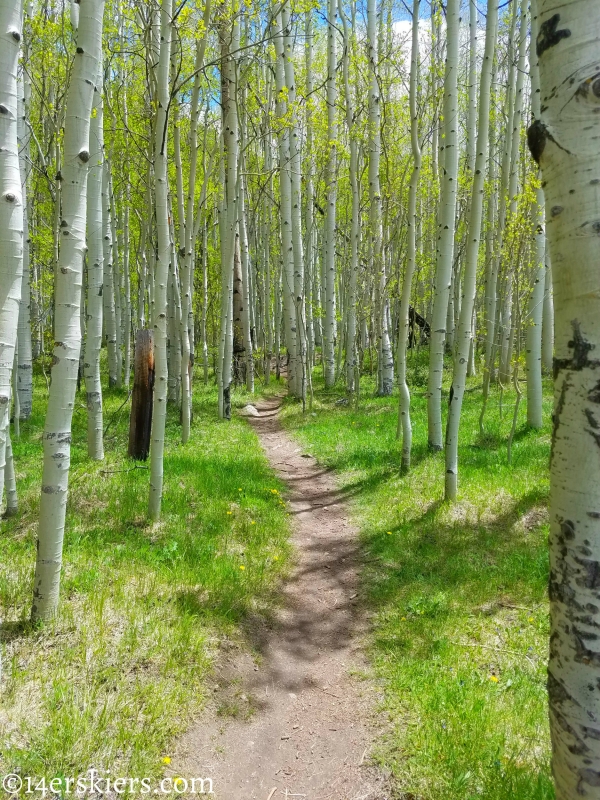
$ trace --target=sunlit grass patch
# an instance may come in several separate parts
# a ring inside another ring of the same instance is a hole
[[[160,522],[152,525],[146,517],[149,471],[127,459],[128,411],[125,393],[113,390],[105,392],[106,461],[90,462],[86,448],[86,416],[82,393],[78,394],[74,425],[70,489],[59,616],[52,623],[38,628],[29,623],[42,460],[41,437],[45,407],[45,382],[37,376],[34,415],[21,425],[23,435],[14,444],[21,512],[17,518],[2,522],[2,562],[0,568],[0,609],[3,665],[0,708],[1,770],[48,777],[81,774],[91,767],[134,776],[150,776],[163,769],[161,758],[203,703],[206,677],[214,655],[224,637],[242,638],[241,625],[256,613],[268,614],[276,599],[276,588],[289,563],[288,524],[279,496],[283,488],[269,468],[254,431],[235,415],[230,424],[217,420],[215,387],[194,386],[194,421],[189,443],[182,447],[176,409],[168,411],[163,510]],[[245,402],[246,394],[238,393],[233,402]]]

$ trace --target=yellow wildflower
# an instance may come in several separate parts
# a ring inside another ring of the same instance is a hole
[[[163,756],[162,762],[163,764],[168,765],[171,763],[171,759],[169,756],[165,756],[164,758]]]
[[[495,683],[497,683],[499,682],[499,678],[495,675],[490,675],[489,678],[489,680]]]
[[[240,570],[244,571],[245,570],[245,566],[244,565],[240,565]]]

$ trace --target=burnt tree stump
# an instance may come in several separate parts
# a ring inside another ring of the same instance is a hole
[[[150,449],[154,380],[155,370],[154,365],[153,332],[147,329],[138,330],[135,339],[134,374],[130,420],[128,455],[135,460],[146,461]]]

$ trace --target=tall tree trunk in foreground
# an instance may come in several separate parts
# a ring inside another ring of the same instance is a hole
[[[104,0],[81,0],[77,46],[68,94],[64,138],[64,161],[62,169],[62,238],[55,287],[55,344],[49,396],[43,439],[44,457],[32,619],[49,619],[57,612],[70,460],[71,424],[76,392],[81,339],[80,311],[86,216],[88,164],[90,156],[90,118],[101,53],[102,28]]]
[[[457,85],[458,63],[459,14],[460,0],[447,0],[447,44],[443,115],[444,121],[443,155],[444,171],[440,204],[439,246],[436,270],[434,303],[432,317],[428,385],[428,434],[429,446],[437,451],[442,449],[441,395],[443,375],[443,363],[446,334],[446,319],[452,279],[458,164],[458,92]]]
[[[0,5],[0,233],[1,240],[0,253],[0,503],[3,495],[7,442],[9,435],[9,420],[20,302],[23,265],[23,195],[18,152],[18,95],[17,77],[19,50],[22,32],[21,0],[6,1]]]
[[[155,382],[154,388],[150,461],[150,487],[148,508],[150,517],[155,520],[160,516],[163,486],[163,464],[167,400],[168,367],[167,362],[167,286],[171,253],[168,201],[167,134],[169,95],[169,65],[170,61],[172,0],[163,0],[161,8],[161,40],[157,79],[157,109],[155,135],[154,169],[155,175],[155,200],[157,228],[157,257],[155,269],[154,305],[153,312]]]
[[[554,775],[557,800],[600,797],[600,651],[598,631],[600,604],[600,307],[598,298],[600,211],[600,150],[597,137],[600,102],[600,77],[598,55],[600,36],[600,16],[594,2],[540,0],[537,37],[542,105],[541,118],[528,129],[529,147],[542,172],[548,213],[547,231],[553,270],[555,311],[555,400],[551,458],[550,517],[550,606],[551,626],[548,685]]]
[[[456,352],[454,357],[452,386],[450,391],[446,435],[446,450],[445,495],[447,500],[456,500],[458,475],[458,440],[462,403],[466,386],[467,370],[473,331],[472,321],[476,292],[476,281],[480,241],[489,130],[490,90],[498,12],[498,0],[488,0],[485,48],[481,75],[479,113],[476,151],[467,235],[468,240],[465,260],[463,289]]]
[[[402,432],[402,469],[407,471],[410,467],[412,440],[412,427],[410,417],[410,393],[406,379],[406,363],[409,332],[409,320],[411,289],[416,259],[416,214],[418,183],[421,165],[421,150],[419,140],[417,101],[417,86],[419,66],[419,18],[420,0],[414,0],[412,16],[412,41],[409,98],[413,168],[410,183],[408,205],[408,239],[406,267],[401,297],[397,356],[399,392],[400,392],[398,433]]]

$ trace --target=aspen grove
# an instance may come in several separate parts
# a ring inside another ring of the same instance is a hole
[[[144,469],[146,499],[135,511],[154,531],[165,523],[164,503],[175,485],[164,450],[175,428],[183,459],[193,448],[197,392],[215,388],[210,412],[226,432],[239,407],[280,385],[306,418],[314,414],[316,383],[350,409],[359,409],[367,394],[395,398],[396,474],[409,477],[424,454],[413,446],[415,396],[424,398],[429,454],[440,452],[439,470],[447,504],[458,503],[463,486],[465,401],[477,403],[478,448],[491,442],[489,419],[498,402],[508,426],[500,447],[510,466],[522,432],[518,417],[525,407],[524,429],[544,429],[543,388],[555,375],[550,494],[551,632],[548,689],[556,798],[600,797],[600,677],[598,567],[599,502],[598,327],[600,319],[599,1],[412,0],[274,0],[0,0],[0,490],[5,516],[18,516],[21,491],[15,441],[27,430],[38,402],[44,421],[29,610],[33,623],[50,625],[60,611],[75,414],[86,414],[88,460],[104,463],[116,418],[129,417],[131,469]],[[118,396],[119,410],[106,412],[105,394]]]

